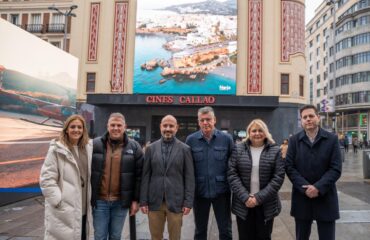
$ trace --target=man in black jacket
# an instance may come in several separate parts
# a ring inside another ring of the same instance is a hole
[[[336,182],[339,178],[341,174],[341,158],[338,139],[335,135],[326,131],[319,127],[320,119],[316,108],[312,105],[306,105],[300,109],[301,121],[303,130],[290,138],[288,150],[286,158],[286,172],[293,185],[291,205],[291,215],[295,218],[296,226],[296,240],[308,240],[311,232],[311,226],[314,219],[317,223],[319,239],[331,240],[335,240],[335,220],[339,218],[339,209]]]
[[[175,137],[178,127],[176,119],[172,115],[167,115],[162,120],[160,126],[162,137],[146,148],[140,201],[141,209],[144,214],[148,214],[151,239],[155,240],[159,240],[163,239],[163,235],[164,225],[167,218],[169,237],[170,240],[180,240],[181,235],[182,217],[188,214],[193,205],[195,186],[193,162],[190,147],[181,142]]]
[[[138,205],[140,190],[143,157],[143,153],[139,144],[135,141],[128,138],[125,132],[126,126],[124,116],[120,113],[112,113],[108,120],[107,128],[108,132],[102,136],[94,139],[93,144],[93,149],[91,179],[92,191],[91,203],[93,208],[93,220],[95,240],[104,240],[109,238],[111,240],[121,239],[121,235],[124,221],[128,211],[130,211],[130,215],[134,215],[138,210]]]

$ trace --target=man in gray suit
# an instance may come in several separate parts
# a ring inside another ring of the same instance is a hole
[[[193,159],[192,158],[190,147],[180,141],[175,137],[178,127],[176,118],[171,115],[167,115],[161,120],[160,128],[162,137],[147,147],[145,155],[141,187],[140,206],[143,213],[148,215],[150,232],[153,240],[159,240],[163,239],[164,224],[167,218],[169,236],[170,240],[179,240],[181,236],[182,217],[190,212],[193,204],[195,185]]]

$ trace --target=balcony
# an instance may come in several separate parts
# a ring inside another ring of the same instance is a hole
[[[46,27],[46,32],[51,33],[64,33],[64,28],[65,24],[47,24]]]
[[[35,33],[41,33],[45,30],[42,28],[44,28],[43,24],[26,24],[26,26],[25,27],[28,32]]]

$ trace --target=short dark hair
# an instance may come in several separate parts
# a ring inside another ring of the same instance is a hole
[[[310,105],[304,105],[304,106],[300,108],[300,116],[301,116],[303,111],[307,109],[313,109],[314,110],[316,115],[318,115],[318,111],[316,107],[313,105],[312,105],[308,104]]]

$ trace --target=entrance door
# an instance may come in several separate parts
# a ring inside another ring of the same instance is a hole
[[[175,116],[179,125],[179,127],[178,131],[176,135],[177,138],[182,141],[185,142],[187,136],[192,133],[198,130],[199,129],[197,121],[197,117],[177,117]],[[151,140],[154,141],[160,138],[161,137],[160,128],[159,129],[161,118],[162,120],[163,116],[152,116],[151,136]]]

